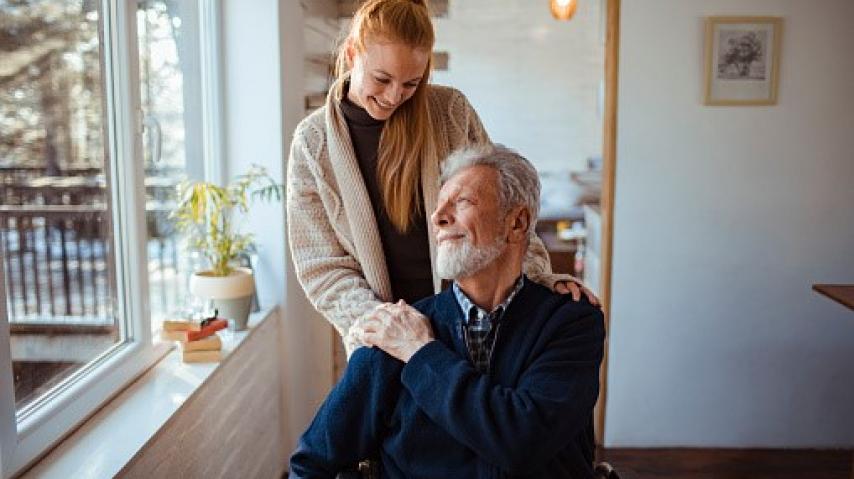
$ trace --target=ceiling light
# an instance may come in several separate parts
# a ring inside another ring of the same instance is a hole
[[[559,20],[570,20],[575,13],[577,6],[577,0],[550,0],[550,7],[553,17]]]

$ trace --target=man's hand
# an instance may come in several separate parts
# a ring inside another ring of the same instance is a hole
[[[356,340],[369,346],[376,346],[392,356],[406,363],[419,349],[434,339],[429,319],[401,300],[396,304],[387,303],[377,307],[373,313],[359,320],[351,327],[350,334],[354,336]]]
[[[566,281],[557,281],[554,286],[554,291],[561,294],[571,294],[574,301],[579,301],[582,293],[586,296],[590,303],[594,306],[599,306],[599,300],[593,292],[584,286],[581,282],[577,281],[568,280]]]

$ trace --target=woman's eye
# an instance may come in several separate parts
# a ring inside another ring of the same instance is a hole
[[[412,84],[406,84],[403,86],[410,89],[415,88],[419,85],[416,83]]]
[[[383,78],[375,78],[375,82],[376,81],[381,84],[387,84],[391,81],[390,80]]]

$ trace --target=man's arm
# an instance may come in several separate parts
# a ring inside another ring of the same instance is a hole
[[[309,428],[300,438],[297,449],[290,458],[290,473],[292,478],[334,478],[339,471],[355,465],[361,460],[377,456],[380,444],[384,419],[392,410],[400,391],[400,371],[403,364],[377,348],[363,348],[356,349],[351,357],[344,375],[321,406]]]
[[[604,329],[601,311],[591,309],[587,315],[566,322],[540,356],[526,369],[516,389],[493,384],[488,377],[477,372],[470,364],[438,341],[432,341],[410,357],[401,374],[402,385],[409,391],[420,408],[437,424],[484,459],[511,473],[534,470],[545,465],[559,450],[566,446],[566,439],[581,430],[588,421],[597,397],[599,368],[603,352]]]

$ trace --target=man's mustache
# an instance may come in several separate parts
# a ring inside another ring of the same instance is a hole
[[[467,233],[464,231],[448,230],[444,230],[437,234],[437,242],[440,243],[446,240],[460,239],[464,239],[468,237]]]

